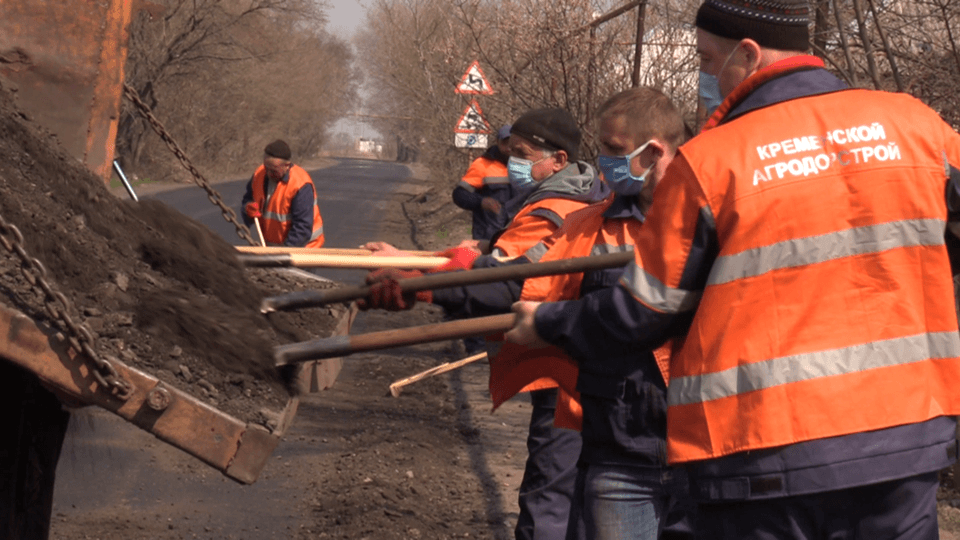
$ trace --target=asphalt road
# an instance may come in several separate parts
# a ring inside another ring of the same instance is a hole
[[[391,193],[410,173],[406,167],[397,163],[357,159],[338,159],[337,164],[331,167],[308,170],[319,194],[319,203],[326,239],[324,247],[335,248],[355,248],[365,242],[377,240],[376,235],[379,225],[379,219]],[[219,209],[208,200],[203,190],[194,186],[156,193],[147,197],[158,199],[188,216],[199,221],[234,245],[242,245],[246,242],[236,234],[234,226],[223,218]],[[231,205],[239,216],[240,204],[248,178],[239,180],[217,183],[215,187],[224,201]],[[357,284],[366,273],[361,271],[325,270],[314,272],[331,279]]]
[[[289,475],[266,470],[255,484],[246,487],[235,483],[213,469],[103,410],[91,407],[74,412],[58,468],[53,510],[54,532],[58,522],[111,524],[116,532],[127,530],[128,538],[152,536],[150,531],[167,530],[184,538],[220,538],[267,539],[292,537],[297,528],[307,525],[294,503],[306,494],[289,491]],[[342,158],[335,166],[309,171],[318,190],[328,247],[355,247],[364,242],[374,240],[389,195],[409,173],[406,167],[394,163]],[[163,201],[204,224],[237,246],[243,242],[201,189],[190,186],[141,196]],[[295,422],[271,458],[278,460],[290,455],[324,452],[316,436],[317,427]],[[238,210],[246,180],[216,183],[217,191]],[[321,276],[359,284],[365,271],[320,271]],[[121,521],[116,518],[118,508],[127,517]]]

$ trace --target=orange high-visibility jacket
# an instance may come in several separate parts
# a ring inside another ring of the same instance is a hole
[[[286,182],[266,182],[266,170],[262,164],[254,173],[252,181],[252,192],[254,200],[263,211],[261,224],[265,241],[274,244],[283,244],[286,238],[291,225],[290,205],[293,198],[305,184],[310,184],[314,192],[312,233],[305,247],[314,248],[322,247],[325,240],[322,220],[317,202],[317,193],[310,177],[306,170],[296,165],[291,165]],[[270,193],[266,193],[265,184],[269,187]],[[264,206],[264,197],[267,202]]]
[[[453,200],[455,204],[472,212],[472,235],[474,239],[488,240],[510,221],[511,216],[507,205],[516,194],[515,190],[508,181],[507,168],[504,162],[497,158],[502,156],[496,146],[492,147],[483,155],[473,161],[453,192]],[[488,197],[493,199],[501,205],[501,210],[495,213],[489,212],[482,207],[482,199]]]
[[[468,169],[458,184],[458,186],[466,189],[471,192],[482,192],[485,188],[502,187],[506,188],[509,184],[506,165],[496,160],[481,156],[472,162]]]
[[[493,251],[494,255],[503,258],[511,258],[523,255],[525,251],[545,237],[553,233],[565,219],[567,215],[588,205],[591,201],[587,201],[564,198],[547,198],[535,202],[523,207],[512,220],[505,231],[497,238]],[[560,220],[545,218],[545,213],[558,216]]]
[[[695,461],[747,451],[922,422],[939,416],[960,414],[960,344],[949,262],[944,244],[948,163],[960,163],[960,137],[930,109],[910,96],[871,91],[849,90],[796,99],[753,111],[728,124],[705,131],[683,146],[657,191],[657,199],[638,238],[637,265],[628,267],[623,283],[640,303],[663,313],[696,313],[682,347],[671,359],[668,399],[668,450],[671,463]],[[680,286],[698,222],[712,220],[720,247],[703,290],[685,290]]]
[[[495,237],[491,254],[499,258],[514,258],[522,255],[530,248],[562,226],[566,218],[570,213],[605,199],[610,192],[609,188],[597,178],[594,168],[584,162],[570,162],[566,167],[540,182],[534,191],[527,196],[522,207],[503,231]]]
[[[531,350],[507,342],[491,362],[491,397],[495,408],[517,393],[558,386],[567,396],[558,401],[555,426],[579,429],[582,413],[576,388],[579,369],[576,362],[557,347]],[[535,262],[542,262],[632,250],[636,233],[643,222],[633,219],[605,219],[604,214],[613,202],[611,198],[568,215],[563,227],[526,252],[526,257]],[[569,273],[525,279],[520,299],[525,300],[550,302],[578,298],[584,273]],[[671,342],[654,352],[663,380],[668,381],[668,361]]]

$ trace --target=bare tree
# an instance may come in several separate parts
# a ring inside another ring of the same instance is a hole
[[[368,105],[380,114],[405,119],[383,120],[378,129],[399,135],[404,141],[424,141],[424,157],[432,167],[454,180],[476,153],[454,148],[452,126],[470,99],[452,92],[462,73],[476,59],[498,93],[478,98],[491,125],[510,121],[527,109],[554,105],[568,109],[578,120],[584,133],[586,157],[591,159],[595,145],[594,109],[605,97],[637,83],[661,89],[679,105],[691,125],[695,120],[699,60],[696,55],[692,22],[701,0],[665,0],[654,2],[619,0],[375,0],[369,11],[368,28],[360,37],[362,58],[373,98]],[[960,121],[960,95],[955,85],[960,75],[960,2],[945,0],[809,0],[812,11],[812,49],[831,69],[855,88],[865,83],[879,89],[909,92],[932,106],[956,126]]]
[[[142,13],[132,26],[130,52],[127,65],[127,81],[154,110],[188,154],[209,167],[228,172],[246,169],[258,160],[263,145],[271,138],[282,137],[289,141],[299,157],[315,154],[323,143],[326,129],[356,104],[359,76],[349,44],[325,34],[323,5],[306,0],[166,0],[162,16],[154,18]],[[118,153],[129,161],[129,167],[153,169],[160,173],[177,169],[156,170],[163,163],[172,163],[165,149],[133,110],[125,110],[118,133]]]
[[[358,37],[373,98],[368,105],[381,114],[414,117],[401,123],[384,121],[380,131],[412,130],[402,138],[420,137],[426,142],[423,156],[435,170],[455,180],[476,153],[454,148],[452,127],[470,98],[453,92],[463,72],[476,59],[497,93],[478,98],[488,121],[494,126],[513,121],[520,113],[533,108],[555,106],[567,109],[578,119],[584,133],[586,157],[591,159],[596,147],[593,110],[607,97],[636,83],[655,86],[692,98],[695,110],[696,68],[691,26],[674,24],[676,12],[691,16],[697,4],[692,0],[674,0],[656,4],[638,1],[568,0],[556,3],[539,0],[459,0],[440,2],[429,0],[380,0],[370,7],[367,30]],[[643,44],[637,45],[638,28],[643,28]],[[634,60],[641,50],[641,62]]]

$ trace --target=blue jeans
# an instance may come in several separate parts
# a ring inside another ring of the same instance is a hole
[[[681,469],[585,464],[579,469],[573,508],[571,514],[571,524],[580,520],[585,528],[585,538],[592,540],[619,540],[623,539],[654,540],[660,537],[668,521],[678,524],[684,522],[677,530],[691,531],[689,535],[685,533],[673,534],[673,538],[692,537],[691,527],[695,506],[687,493],[687,481],[685,472]],[[667,514],[672,512],[671,518],[667,520]]]

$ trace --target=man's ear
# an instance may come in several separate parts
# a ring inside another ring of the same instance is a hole
[[[553,171],[554,173],[558,172],[567,166],[569,161],[569,157],[565,150],[557,150],[554,155],[554,162]]]
[[[654,138],[650,142],[648,146],[641,154],[650,157],[650,160],[657,160],[666,155],[667,150],[666,143]]]
[[[745,38],[738,45],[744,47],[749,72],[752,73],[759,70],[762,59],[762,48],[757,42],[749,38]]]

